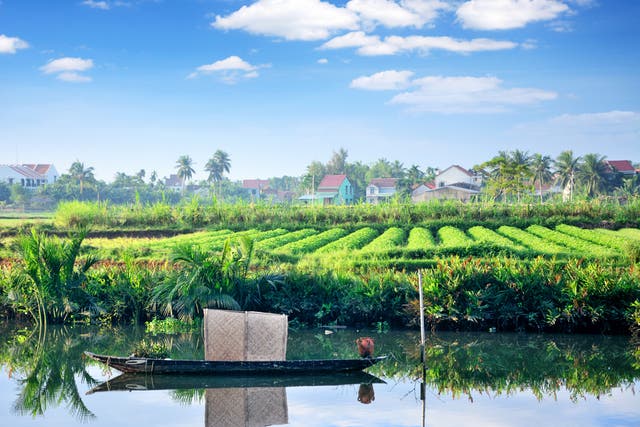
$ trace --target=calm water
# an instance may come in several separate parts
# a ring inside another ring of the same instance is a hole
[[[0,326],[0,406],[0,426],[70,426],[74,425],[111,426],[255,426],[281,424],[296,426],[415,426],[436,426],[640,426],[640,348],[624,337],[438,333],[430,336],[427,348],[428,368],[423,376],[418,363],[418,334],[406,332],[367,333],[347,330],[328,335],[319,330],[299,332],[290,331],[288,358],[355,357],[355,338],[364,334],[374,336],[377,354],[390,354],[390,360],[368,371],[377,378],[346,378],[342,376],[321,379],[328,385],[315,386],[286,383],[250,385],[246,389],[233,384],[216,384],[214,388],[203,389],[203,379],[181,378],[125,377],[120,385],[117,373],[80,357],[84,350],[125,356],[142,340],[165,343],[174,358],[203,358],[203,346],[199,334],[150,336],[139,328],[100,329],[87,327],[50,328],[44,337],[8,325]],[[105,380],[111,380],[108,391],[86,392],[106,388]],[[120,391],[123,386],[134,391]]]

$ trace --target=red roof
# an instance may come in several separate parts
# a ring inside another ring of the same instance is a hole
[[[634,173],[635,169],[632,164],[629,160],[609,160],[606,162],[618,172],[625,173]]]
[[[395,188],[397,184],[398,179],[396,178],[375,178],[370,180],[369,185],[373,185],[379,188]]]
[[[266,188],[269,184],[269,180],[251,179],[246,179],[248,180],[243,180],[243,182],[242,187],[246,189],[253,189],[257,190]]]
[[[338,189],[346,178],[346,175],[325,175],[320,184],[319,185],[318,189]]]

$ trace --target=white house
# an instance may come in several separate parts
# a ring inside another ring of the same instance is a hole
[[[461,183],[480,187],[482,183],[482,177],[478,174],[472,172],[457,165],[452,165],[438,174],[435,178],[435,186],[438,188]]]
[[[412,200],[415,202],[423,202],[435,199],[451,199],[463,201],[467,201],[480,193],[480,187],[482,183],[482,177],[478,174],[465,169],[458,165],[452,165],[438,174],[435,178],[434,182],[422,185],[414,189],[412,193]]]
[[[383,201],[387,201],[395,195],[397,191],[397,178],[375,178],[371,180],[366,188],[366,202],[372,204],[377,204]]]
[[[41,186],[54,183],[58,179],[59,175],[55,167],[51,164],[23,164],[21,165],[0,165],[0,181],[4,182],[10,185],[19,184],[23,187],[29,189],[35,189]]]

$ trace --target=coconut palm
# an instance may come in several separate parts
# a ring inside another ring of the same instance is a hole
[[[605,160],[605,156],[601,156],[598,154],[591,153],[584,156],[582,164],[577,176],[579,181],[585,188],[587,194],[590,198],[597,195],[605,189],[606,177],[608,170]]]
[[[195,171],[192,166],[193,162],[190,156],[184,155],[179,157],[176,163],[177,175],[181,179],[182,185],[182,192],[184,192],[186,181],[191,179]]]
[[[216,183],[222,181],[225,172],[229,173],[231,165],[229,156],[227,153],[221,150],[217,150],[211,158],[207,162],[204,168],[205,171],[209,172],[208,181]]]
[[[569,197],[572,201],[576,175],[580,168],[580,164],[581,156],[574,157],[572,150],[566,150],[561,153],[554,162],[557,174],[556,182],[561,186],[569,191]]]
[[[93,172],[95,168],[91,167],[85,168],[84,163],[77,161],[73,162],[69,169],[69,173],[72,177],[78,181],[80,188],[80,194],[82,195],[85,183],[95,180]]]
[[[540,199],[541,204],[543,200],[542,191],[542,185],[549,182],[552,178],[551,168],[552,164],[552,160],[550,156],[546,155],[544,156],[538,153],[537,153],[532,156],[531,161],[531,171],[534,177],[534,186],[537,181]]]

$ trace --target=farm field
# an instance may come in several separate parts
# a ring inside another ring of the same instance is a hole
[[[184,244],[195,245],[204,250],[220,251],[227,239],[236,239],[242,236],[250,237],[254,241],[257,261],[276,260],[294,262],[324,260],[346,266],[353,266],[372,258],[383,264],[412,260],[414,266],[419,267],[421,259],[426,264],[436,256],[450,254],[481,256],[508,255],[523,258],[532,258],[536,256],[615,260],[626,256],[626,247],[634,242],[640,242],[640,229],[626,229],[615,231],[600,229],[586,229],[562,224],[552,228],[534,225],[523,229],[507,226],[499,227],[496,231],[478,225],[465,229],[445,225],[434,232],[425,227],[411,227],[404,229],[394,226],[379,230],[369,227],[363,227],[350,231],[337,227],[322,231],[311,228],[297,230],[277,229],[262,231],[254,229],[236,232],[230,230],[202,231],[163,238],[87,238],[84,243],[86,251],[102,259],[117,260],[125,254],[144,260],[166,260],[174,247]]]

